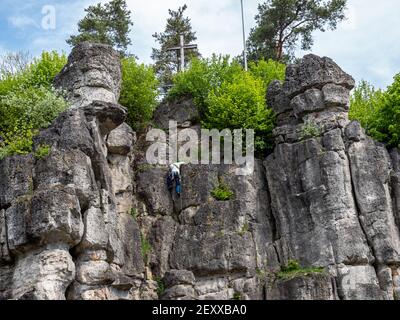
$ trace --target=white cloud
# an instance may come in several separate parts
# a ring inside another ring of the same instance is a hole
[[[350,11],[349,20],[354,21],[341,24],[337,30],[324,33],[317,32],[315,35],[315,44],[311,51],[316,54],[331,57],[346,71],[355,77],[357,81],[364,79],[371,82],[376,86],[383,88],[392,83],[393,77],[396,73],[400,72],[400,42],[396,40],[400,38],[400,21],[399,17],[400,9],[400,1],[396,0],[385,0],[379,2],[375,0],[349,0]]]
[[[12,16],[8,18],[8,21],[10,25],[16,28],[20,29],[24,29],[28,27],[34,27],[38,28],[39,26],[33,19],[27,16],[22,16],[24,15],[20,16]]]
[[[197,43],[201,51],[204,56],[209,56],[213,53],[219,53],[235,55],[239,54],[242,50],[242,38],[240,8],[240,0],[234,0],[204,1],[190,0],[149,1],[145,2],[139,0],[128,0],[129,9],[133,12],[134,25],[132,29],[132,33],[133,45],[132,50],[138,55],[140,59],[146,62],[150,62],[151,48],[157,45],[152,38],[152,34],[163,31],[168,17],[168,9],[176,9],[186,3],[188,6],[187,15],[191,18],[193,30],[197,32]],[[253,19],[257,9],[258,0],[249,0],[245,1],[246,23],[248,31],[253,24]]]
[[[391,83],[394,75],[400,71],[400,39],[400,0],[386,0],[378,2],[374,0],[348,0],[347,20],[341,23],[337,30],[324,33],[315,32],[315,44],[311,51],[316,54],[333,58],[343,69],[355,77],[357,81],[365,79],[382,88]],[[133,14],[134,25],[130,34],[133,44],[128,50],[139,56],[140,60],[147,63],[153,62],[150,57],[152,47],[157,46],[151,34],[164,31],[169,9],[176,9],[186,3],[188,7],[187,14],[192,20],[193,30],[197,32],[198,40],[196,41],[203,55],[207,57],[214,53],[230,54],[234,56],[240,54],[242,50],[242,39],[240,9],[240,0],[147,0],[127,0],[129,8]],[[19,8],[9,20],[10,24],[21,29],[26,37],[21,43],[21,47],[29,43],[29,49],[34,55],[43,50],[55,49],[69,51],[69,46],[64,42],[70,35],[76,33],[78,21],[85,16],[84,8],[100,1],[104,3],[109,0],[72,0],[68,2],[55,1],[57,20],[57,30],[47,31],[37,28],[31,28],[35,21],[39,25],[40,19],[33,21],[28,13],[30,9],[22,10],[21,8],[34,6],[35,0],[26,1],[4,0]],[[246,16],[246,26],[247,34],[255,23],[254,18],[257,12],[257,5],[264,0],[244,0]],[[11,46],[8,39],[1,39],[4,46]],[[298,50],[298,56],[308,53]]]

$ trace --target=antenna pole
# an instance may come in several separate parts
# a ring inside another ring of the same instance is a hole
[[[180,70],[181,72],[184,71],[185,67],[185,49],[184,36],[182,33],[180,36]]]
[[[243,42],[243,46],[244,48],[243,53],[244,65],[245,71],[248,71],[247,51],[246,39],[245,28],[244,8],[243,4],[243,0],[241,0],[241,4],[242,22]]]

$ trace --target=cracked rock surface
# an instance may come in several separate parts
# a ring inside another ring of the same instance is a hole
[[[34,142],[35,148],[45,144],[51,147],[50,155],[38,160],[33,155],[8,157],[0,162],[0,299],[143,300],[161,299],[170,300],[196,299],[343,300],[372,299],[393,300],[400,296],[400,150],[391,150],[367,136],[359,124],[348,120],[349,95],[355,81],[330,59],[309,55],[288,68],[285,83],[275,82],[269,87],[267,100],[278,116],[278,125],[274,132],[277,147],[266,159],[256,160],[254,173],[247,176],[235,176],[236,165],[183,165],[182,170],[182,199],[168,192],[166,185],[167,165],[150,165],[144,160],[148,145],[143,134],[137,134],[125,123],[126,109],[118,103],[121,73],[118,54],[108,46],[84,43],[73,50],[65,67],[55,80],[55,86],[66,90],[72,107],[59,116],[48,129],[42,130]],[[199,131],[199,113],[191,101],[183,99],[174,103],[162,103],[156,111],[154,124],[168,131],[168,120],[176,120],[179,131],[189,128]],[[217,201],[211,194],[221,181],[234,193],[228,201]],[[297,261],[304,270],[293,275],[278,273],[291,261]],[[321,267],[325,272],[312,272]]]

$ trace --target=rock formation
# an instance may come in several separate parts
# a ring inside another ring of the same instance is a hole
[[[132,169],[134,133],[124,122],[126,115],[125,108],[117,104],[121,74],[118,55],[107,46],[84,43],[74,49],[66,66],[55,81],[56,85],[68,91],[72,104],[71,109],[61,114],[49,128],[42,131],[35,140],[35,149],[44,144],[52,147],[50,153],[45,159],[35,159],[32,155],[10,157],[0,163],[0,175],[1,241],[0,272],[1,278],[0,299],[143,299],[156,297],[154,290],[146,291],[144,277],[144,264],[140,251],[140,233],[137,223],[130,214],[133,194]]]
[[[235,165],[185,165],[182,170],[183,199],[171,196],[164,181],[169,167],[148,165],[144,156],[148,145],[143,135],[137,136],[125,122],[126,109],[118,104],[121,74],[118,55],[108,46],[83,43],[73,50],[65,67],[55,81],[56,86],[66,91],[72,106],[35,138],[35,149],[48,144],[51,148],[50,155],[40,159],[33,155],[8,157],[0,162],[0,299],[124,299],[128,300],[151,299],[307,299],[315,300],[356,299],[395,299],[400,297],[400,150],[390,150],[368,137],[358,123],[348,120],[349,94],[355,82],[330,59],[309,55],[296,64],[288,67],[285,83],[273,82],[268,91],[268,102],[278,115],[278,125],[275,131],[276,149],[265,161],[258,160],[253,175],[235,176]],[[179,130],[190,127],[199,130],[197,110],[189,100],[163,103],[156,112],[154,121],[159,128],[167,129],[168,119],[177,121]],[[304,268],[324,268],[324,273],[304,272],[292,277],[280,277],[277,273],[291,261],[296,261]],[[210,194],[221,180],[235,193],[230,201],[217,201]]]
[[[266,173],[271,200],[270,205],[276,224],[275,246],[277,250],[279,261],[284,264],[291,259],[298,261],[303,265],[328,268],[333,284],[327,278],[325,286],[333,288],[332,297],[343,299],[392,299],[399,295],[400,286],[398,275],[400,244],[398,219],[399,211],[394,204],[399,202],[395,191],[398,187],[398,150],[392,150],[391,155],[383,145],[366,136],[359,123],[348,121],[349,93],[354,84],[353,79],[342,71],[331,59],[308,55],[298,64],[289,66],[284,84],[274,83],[269,90],[269,102],[278,115],[278,126],[275,131],[277,145],[273,154],[265,161]],[[317,299],[323,297],[316,291],[316,295],[311,297]],[[286,290],[278,290],[280,295]],[[277,297],[285,298],[285,294]]]

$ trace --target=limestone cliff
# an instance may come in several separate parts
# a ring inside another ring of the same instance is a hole
[[[278,125],[275,130],[276,148],[268,158],[256,161],[255,172],[249,176],[235,176],[235,165],[185,165],[182,170],[183,195],[180,201],[170,195],[165,182],[168,166],[150,166],[144,158],[147,144],[143,135],[137,136],[125,122],[126,109],[118,104],[121,76],[118,54],[107,46],[84,43],[74,48],[67,64],[55,81],[56,86],[65,90],[72,105],[35,139],[35,148],[45,144],[51,146],[51,154],[40,160],[31,155],[10,157],[0,161],[0,299],[159,299],[363,299],[395,299],[400,297],[400,151],[387,149],[367,136],[358,123],[348,121],[349,94],[355,82],[330,59],[310,55],[288,68],[285,83],[272,83],[268,91],[268,102],[278,115]],[[158,127],[167,129],[168,120],[177,120],[179,130],[190,127],[199,130],[197,110],[189,100],[172,103],[162,103],[156,112],[154,121]],[[282,277],[277,273],[291,261],[298,261],[303,268],[325,268],[325,273],[304,272],[295,277]],[[222,178],[235,195],[230,201],[216,201],[210,193]]]

